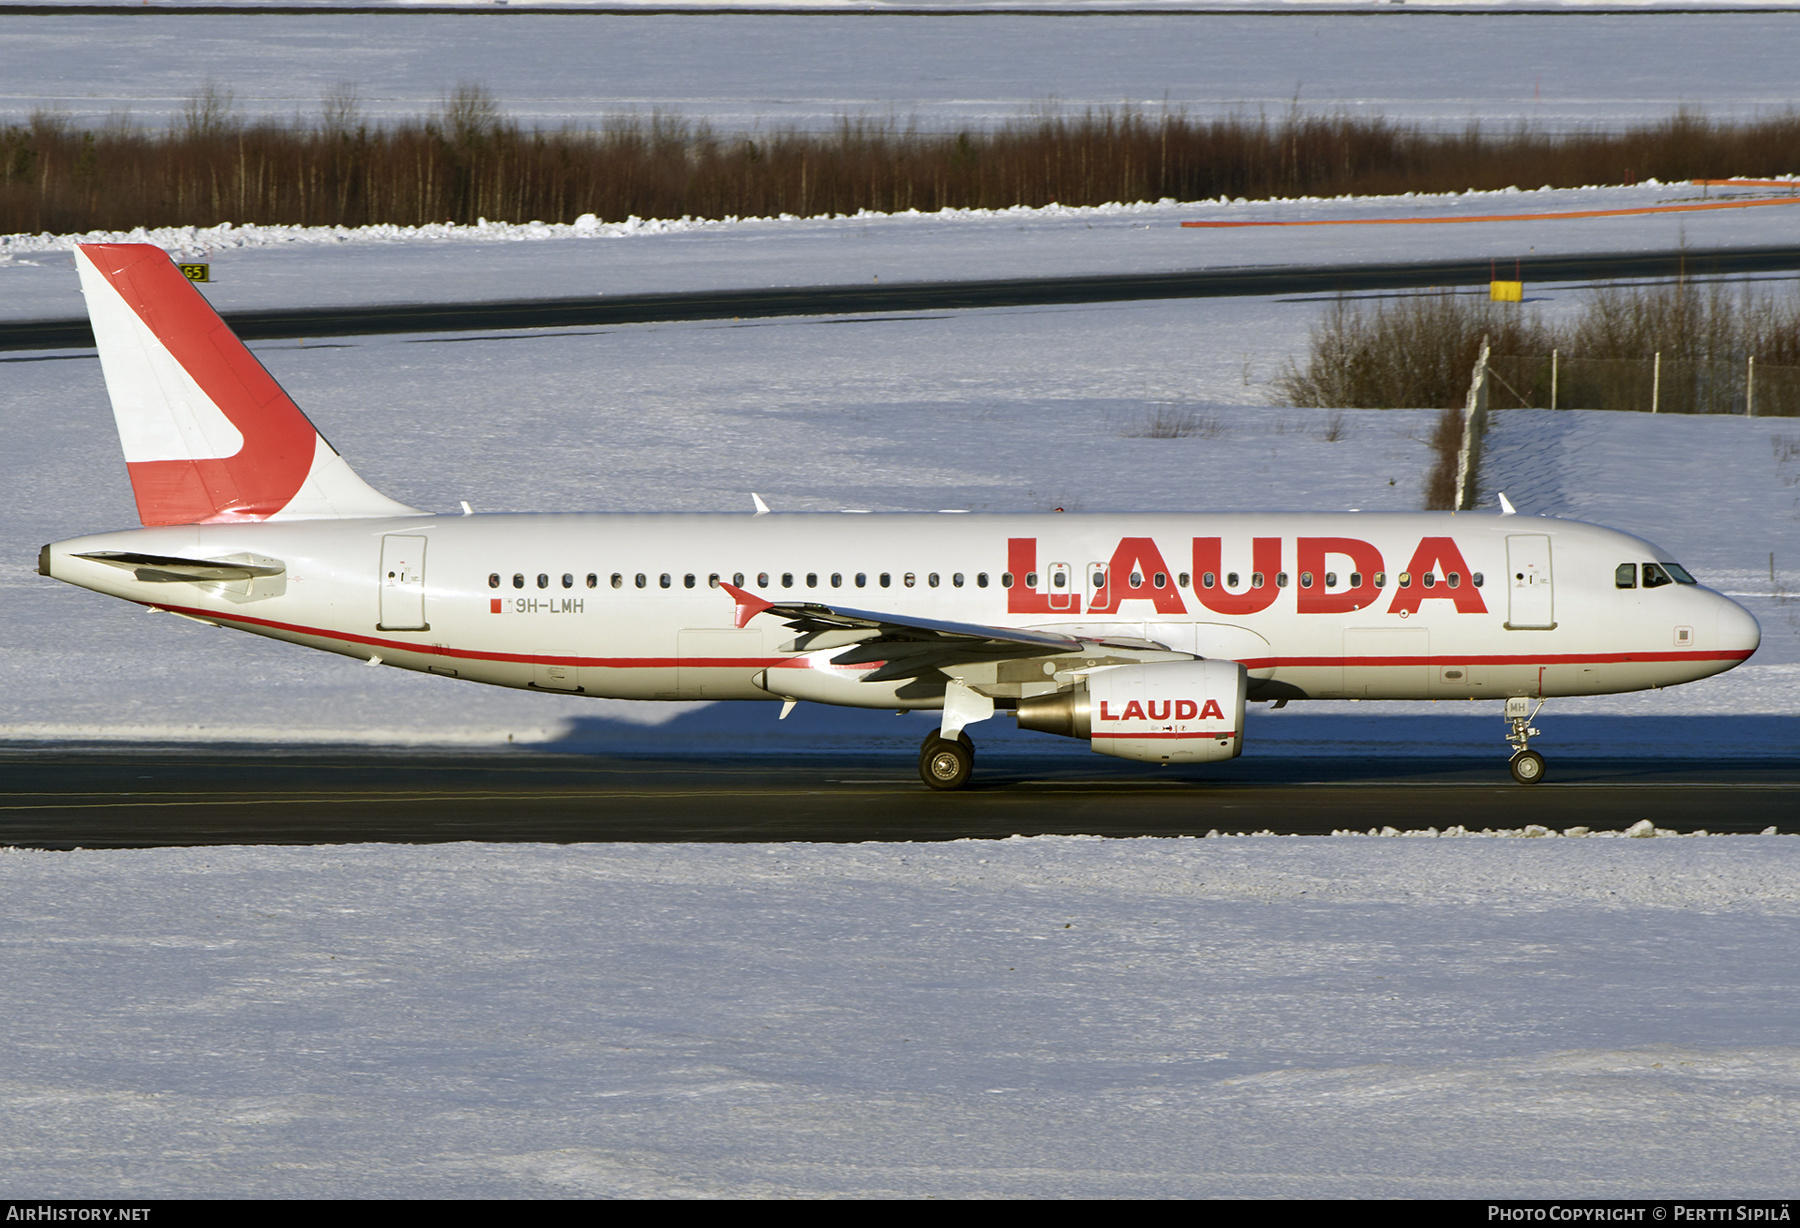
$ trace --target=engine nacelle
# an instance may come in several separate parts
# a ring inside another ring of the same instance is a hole
[[[1069,692],[1020,700],[1017,711],[1019,727],[1087,739],[1095,752],[1146,762],[1192,763],[1233,759],[1242,752],[1247,673],[1237,661],[1197,660],[1118,666],[1097,670],[1088,675],[1086,686]]]

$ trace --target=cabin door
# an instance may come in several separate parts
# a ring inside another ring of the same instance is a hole
[[[380,612],[378,629],[386,631],[401,630],[430,630],[424,614],[424,568],[427,537],[389,534],[382,537],[380,582]]]
[[[1507,629],[1551,629],[1555,628],[1550,538],[1546,535],[1508,535],[1507,542],[1509,599]]]

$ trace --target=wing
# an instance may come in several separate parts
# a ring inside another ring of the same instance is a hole
[[[969,662],[1102,652],[1110,659],[1127,659],[1188,657],[1142,641],[1116,641],[1070,636],[1054,632],[905,617],[882,612],[811,602],[771,602],[730,584],[720,584],[736,601],[736,626],[742,627],[759,614],[774,617],[799,634],[788,650],[813,651],[842,647],[846,650],[831,659],[839,665],[883,663],[862,680],[872,682],[911,677]]]

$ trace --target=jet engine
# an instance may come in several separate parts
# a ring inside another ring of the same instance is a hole
[[[1193,660],[1107,667],[1090,672],[1084,685],[1063,693],[1021,699],[1016,710],[1020,728],[1086,739],[1095,752],[1139,761],[1178,763],[1210,762],[1234,758],[1242,752],[1247,672],[1241,664],[1226,660]]]

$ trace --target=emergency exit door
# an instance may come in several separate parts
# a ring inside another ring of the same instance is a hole
[[[427,538],[422,536],[383,535],[379,584],[380,598],[379,630],[430,630],[424,614],[424,567]]]

